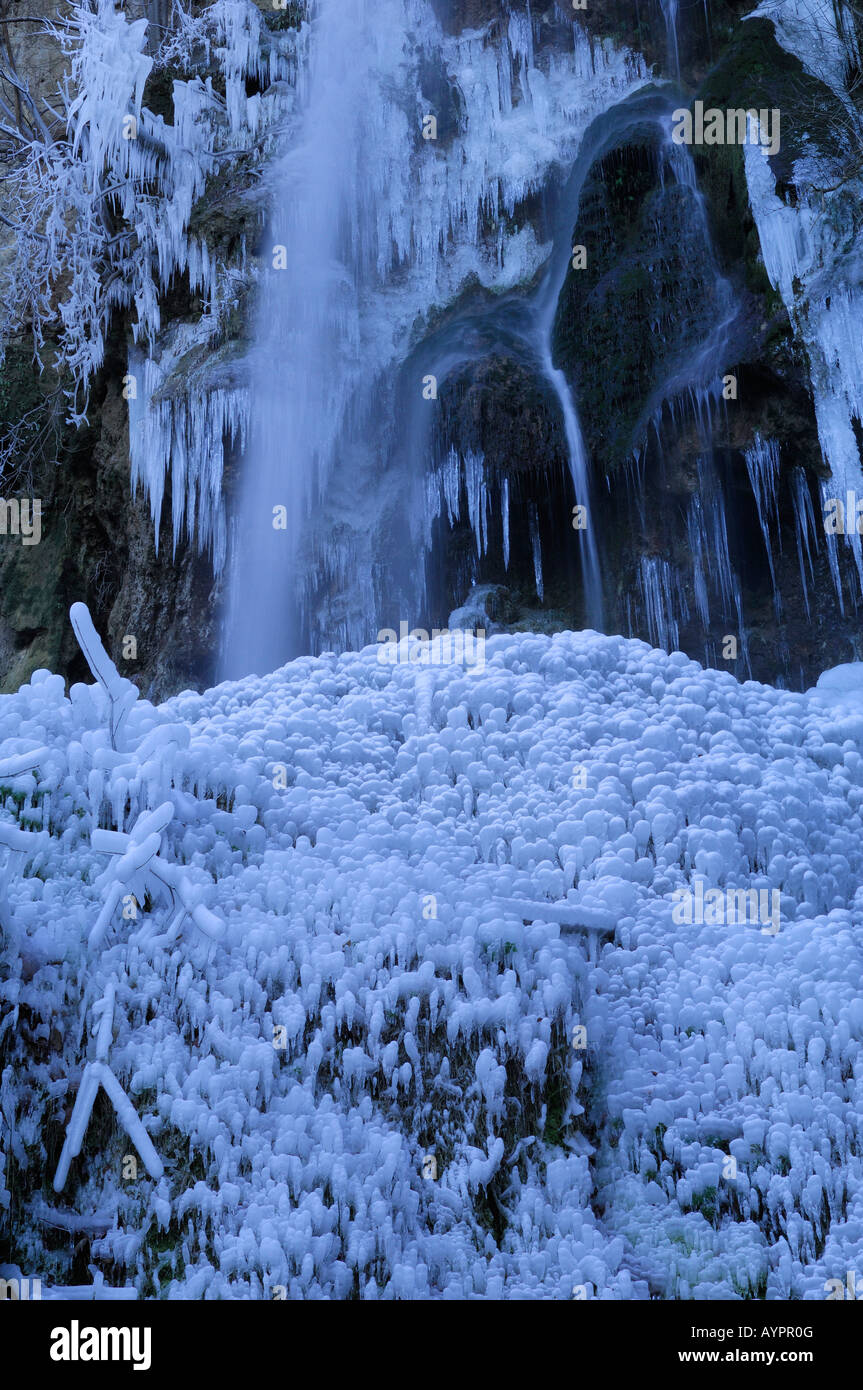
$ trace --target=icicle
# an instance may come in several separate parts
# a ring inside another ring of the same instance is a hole
[[[532,500],[529,504],[528,514],[529,530],[531,542],[536,591],[538,597],[541,603],[544,598],[541,552],[541,543],[536,505]]]
[[[837,534],[831,531],[825,534],[826,546],[829,566],[840,611],[840,615],[844,617],[845,611],[844,595],[838,559]],[[822,515],[830,490],[830,484],[826,481],[821,481],[821,489]]]
[[[771,520],[775,519],[777,508],[777,486],[779,474],[779,447],[775,440],[763,440],[757,431],[753,446],[744,453],[747,470],[756,504],[758,516],[767,555],[771,578],[774,608],[777,620],[781,613],[781,598],[778,592],[770,532]]]
[[[702,499],[698,493],[693,493],[687,515],[687,529],[688,547],[693,563],[693,584],[697,609],[703,628],[707,630],[710,622],[708,593],[704,569],[704,557],[707,552],[707,541]]]
[[[812,555],[812,547],[817,551],[818,543],[818,534],[808,481],[804,470],[798,467],[793,470],[791,477],[791,492],[794,509],[794,519],[798,558],[805,609],[808,618],[810,614],[806,565],[808,565],[810,582],[814,582],[814,569]],[[809,546],[811,535],[813,546]]]
[[[707,464],[699,459],[699,477],[705,492],[708,510],[707,564],[709,573],[717,585],[721,599],[721,617],[728,618],[736,606],[740,590],[739,581],[732,567],[730,558],[724,497],[714,477],[708,477]]]
[[[674,613],[673,587],[677,587],[681,599],[679,581],[668,561],[655,556],[642,556],[639,563],[639,586],[650,640],[653,645],[670,652],[679,647],[679,628]],[[684,607],[684,620],[688,615]]]
[[[751,680],[752,672],[748,644],[748,635],[744,623],[742,601],[742,596],[738,587],[735,594],[735,603],[737,618],[737,629],[739,637],[741,653],[748,676]]]
[[[720,617],[727,619],[739,610],[742,601],[739,580],[730,561],[724,497],[709,460],[698,459],[699,491],[692,495],[687,514],[687,541],[692,560],[692,574],[696,608],[704,630],[710,627],[710,591],[719,596]]]
[[[509,478],[504,476],[501,486],[501,501],[503,544],[504,570],[508,573],[510,558],[510,520],[509,509],[510,503]]]
[[[863,306],[853,258],[849,261],[842,219],[820,195],[810,205],[806,192],[809,172],[815,185],[831,180],[821,159],[812,153],[801,161],[796,185],[801,196],[796,206],[790,207],[778,196],[773,171],[762,150],[748,143],[743,150],[750,203],[758,230],[765,267],[772,285],[778,289],[808,358],[820,447],[832,475],[827,491],[822,486],[822,498],[844,495],[848,490],[863,494],[863,473],[853,422],[863,418],[863,345],[859,328]],[[820,50],[819,77],[829,82],[830,67],[845,100],[843,66],[846,59],[836,28],[836,12],[825,4],[802,25],[783,15],[785,41],[806,66]],[[840,608],[844,612],[836,536],[828,533],[827,553]],[[856,530],[846,527],[845,541],[852,551],[859,582],[863,588],[863,554]]]
[[[465,479],[468,503],[468,513],[475,540],[478,559],[485,554],[487,546],[488,504],[488,491],[485,476],[485,467],[484,456],[469,449],[464,457]]]

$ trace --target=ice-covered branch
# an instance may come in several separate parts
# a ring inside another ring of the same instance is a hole
[[[162,833],[174,815],[174,807],[169,801],[153,810],[141,814],[129,834],[117,831],[95,830],[91,835],[91,845],[96,851],[117,856],[117,862],[110,867],[111,882],[100,915],[90,934],[89,941],[90,948],[97,948],[103,943],[113,916],[122,898],[131,892],[135,877],[150,875],[160,885],[168,889],[172,903],[178,898],[182,909],[172,924],[172,934],[186,916],[190,917],[197,928],[212,940],[217,941],[224,935],[224,924],[198,900],[199,891],[180,867],[158,856]]]
[[[100,1083],[111,1100],[118,1118],[135,1146],[149,1174],[156,1180],[163,1175],[164,1169],[152,1142],[135,1110],[112,1071],[104,1062],[96,1061],[85,1066],[63,1147],[53,1182],[54,1191],[59,1192],[64,1188],[72,1160],[79,1156]]]
[[[92,673],[103,689],[109,702],[109,728],[112,749],[116,749],[121,728],[130,710],[137,700],[139,692],[133,683],[120,675],[105,651],[85,604],[78,602],[70,607],[70,617],[79,645]]]
[[[8,895],[9,885],[15,872],[20,868],[25,858],[32,855],[45,844],[45,832],[23,831],[13,824],[0,821],[0,846],[9,850],[6,863],[0,871],[0,922],[8,926],[10,914]]]
[[[0,778],[9,777],[13,778],[40,766],[49,755],[50,750],[46,747],[40,746],[27,752],[0,759]]]

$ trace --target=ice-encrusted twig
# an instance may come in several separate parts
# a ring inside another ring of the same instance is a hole
[[[45,844],[46,836],[44,831],[36,832],[23,831],[16,825],[0,821],[0,846],[7,848],[9,853],[5,864],[0,872],[0,917],[8,917],[8,887],[15,872],[28,856],[32,855]]]
[[[164,1171],[162,1163],[140,1119],[111,1069],[103,1061],[94,1061],[85,1066],[60,1158],[53,1182],[54,1191],[60,1192],[65,1185],[71,1162],[80,1152],[100,1083],[112,1102],[117,1116],[136,1148],[150,1176],[159,1180]]]
[[[92,1064],[93,1070],[97,1072],[97,1080],[101,1083],[113,1104],[119,1120],[137,1148],[148,1172],[155,1179],[161,1178],[164,1171],[161,1161],[141,1121],[113,1072],[105,1063],[97,1062]]]
[[[223,936],[225,928],[219,918],[203,905],[194,901],[195,887],[178,866],[157,857],[152,861],[151,872],[176,895],[185,911],[198,929],[212,940],[217,941]]]
[[[72,1113],[67,1128],[66,1136],[53,1182],[53,1187],[56,1192],[61,1191],[65,1185],[71,1162],[80,1152],[86,1130],[98,1090],[98,1079],[93,1073],[92,1064],[87,1064],[84,1069]]]
[[[116,986],[115,980],[111,979],[101,1002],[95,1007],[94,1012],[101,1014],[97,1036],[96,1051],[97,1060],[106,1061],[112,1035]]]
[[[104,1277],[99,1270],[94,1276],[93,1285],[64,1286],[60,1285],[42,1287],[42,1301],[132,1301],[138,1298],[137,1288],[133,1285],[115,1287],[104,1284]]]
[[[47,747],[40,746],[25,753],[16,754],[6,758],[0,759],[0,778],[17,776],[34,769],[42,764],[49,755],[50,751]]]
[[[138,688],[129,680],[121,676],[106,652],[93,623],[88,608],[84,603],[76,602],[70,607],[70,619],[82,652],[93,675],[105,691],[109,704],[109,734],[112,748],[116,750],[120,731],[129,712],[139,697]]]
[[[225,931],[222,923],[198,901],[199,891],[179,866],[159,857],[163,833],[175,815],[175,805],[169,800],[140,814],[129,832],[95,829],[91,835],[91,848],[115,858],[102,880],[106,887],[104,902],[87,941],[92,950],[103,946],[113,916],[122,900],[160,886],[168,891],[173,919],[167,932],[159,941],[173,940],[187,915],[210,938],[217,941]],[[54,1179],[54,1190],[60,1192],[66,1183],[72,1160],[79,1155],[100,1084],[104,1088],[151,1177],[160,1179],[164,1169],[153,1144],[133,1106],[107,1062],[112,1036],[118,984],[116,975],[109,980],[102,999],[93,1007],[92,1016],[96,1021],[96,1059],[85,1065]],[[104,690],[108,699],[111,746],[115,749],[123,723],[139,694],[135,686],[120,676],[104,650],[85,605],[77,602],[70,610],[70,618],[89,668]],[[15,827],[0,827],[0,844],[8,843],[13,850],[28,846],[35,836],[25,836]]]
[[[72,1211],[67,1211],[50,1207],[44,1200],[32,1205],[30,1209],[30,1216],[36,1223],[75,1235],[84,1235],[92,1237],[102,1237],[114,1226],[116,1218],[111,1211],[96,1211],[85,1215]]]
[[[130,832],[95,830],[91,836],[91,845],[96,851],[119,856],[112,868],[114,881],[110,886],[99,917],[90,934],[89,945],[94,948],[102,944],[114,912],[137,874],[149,874],[170,892],[172,902],[179,900],[182,909],[173,920],[168,935],[175,934],[185,916],[189,916],[197,928],[212,940],[218,941],[224,933],[224,924],[202,904],[196,902],[196,888],[178,866],[158,856],[162,833],[174,815],[174,807],[169,801],[153,810],[141,814]]]
[[[0,843],[16,853],[32,853],[44,843],[45,837],[44,832],[23,831],[17,826],[4,822],[0,822]]]
[[[503,900],[506,907],[520,915],[523,921],[545,921],[558,923],[563,935],[583,932],[587,935],[589,963],[596,964],[598,939],[603,936],[613,936],[617,926],[617,918],[611,910],[564,902],[539,902],[517,899]]]
[[[9,918],[8,886],[14,873],[26,856],[31,855],[45,843],[44,832],[30,832],[22,830],[16,825],[0,821],[0,845],[10,850],[3,869],[0,873],[0,916]],[[0,760],[0,778],[14,778],[39,767],[51,753],[46,746],[39,746],[24,753],[14,754]]]

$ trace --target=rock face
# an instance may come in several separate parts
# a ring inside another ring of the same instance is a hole
[[[586,267],[570,269],[560,297],[554,329],[554,361],[565,369],[577,398],[588,455],[611,473],[635,453],[648,421],[665,396],[668,384],[685,375],[686,368],[705,342],[705,326],[723,320],[723,282],[713,270],[707,231],[696,187],[676,179],[662,146],[659,125],[639,127],[592,165],[582,190],[572,246],[584,247]]]
[[[596,154],[583,174],[572,229],[573,260],[557,303],[552,349],[575,397],[596,490],[593,515],[602,563],[606,630],[632,632],[748,676],[805,687],[825,665],[852,658],[858,649],[853,602],[843,611],[830,575],[817,484],[825,474],[806,360],[779,294],[770,286],[749,201],[742,149],[737,145],[674,149],[657,117],[666,99],[658,88],[655,99],[641,91],[613,111],[606,128],[592,133]],[[780,109],[783,125],[781,146],[769,160],[779,193],[793,201],[792,171],[808,140],[826,144],[843,125],[837,97],[778,44],[769,20],[734,21],[752,6],[712,7],[710,36],[690,20],[678,46],[680,73],[705,106]],[[551,520],[569,515],[572,494],[558,405],[527,405],[540,394],[523,367],[504,366],[507,388],[484,360],[454,389],[460,406],[443,401],[444,435],[458,450],[481,449],[490,477],[518,471],[510,402],[517,401],[530,436],[534,491],[545,494],[539,509],[547,614],[582,619],[577,566],[572,590],[572,556]],[[633,25],[631,8],[612,5],[585,18],[593,32],[627,41],[673,76],[668,38],[655,23]],[[530,559],[522,552],[505,575],[492,554],[466,564],[470,546],[459,522],[459,564],[448,569],[463,582],[506,584],[516,615],[530,587]],[[769,485],[776,495],[755,496],[771,449],[779,463]],[[690,387],[695,362],[702,378],[724,382],[722,393]],[[801,527],[811,514],[811,567],[804,566]]]
[[[3,672],[2,691],[14,690],[40,666],[65,672],[70,680],[90,679],[67,621],[69,606],[82,598],[88,603],[119,669],[150,696],[211,680],[217,593],[207,557],[184,544],[172,555],[169,496],[165,502],[157,555],[149,506],[143,498],[130,497],[127,406],[121,395],[123,360],[110,357],[94,395],[90,428],[80,431],[62,430],[54,451],[33,463],[31,494],[42,501],[41,543],[30,547],[13,535],[0,536],[0,662]]]
[[[825,148],[843,121],[837,98],[778,43],[769,19],[741,19],[756,7],[730,0],[691,6],[675,34],[659,1],[610,0],[574,15],[598,41],[628,46],[661,76],[681,83],[618,104],[585,166],[571,223],[572,245],[587,254],[565,277],[554,317],[553,354],[577,403],[593,484],[591,515],[601,555],[606,629],[682,646],[693,656],[720,663],[724,639],[736,636],[739,652],[728,666],[738,674],[808,685],[823,667],[857,655],[852,604],[839,611],[820,527],[819,478],[825,475],[806,362],[781,299],[766,275],[739,146],[672,149],[657,117],[663,103],[782,108],[782,144],[770,165],[780,197],[794,205],[793,165],[807,144]],[[85,676],[65,618],[71,601],[86,601],[118,667],[153,697],[214,680],[221,594],[208,559],[183,540],[174,552],[167,495],[159,518],[157,547],[148,503],[129,488],[128,412],[122,389],[130,325],[118,318],[105,365],[94,387],[88,428],[75,432],[64,424],[51,372],[35,372],[24,344],[13,345],[0,372],[0,428],[31,422],[14,469],[3,478],[3,496],[33,495],[42,501],[42,541],[29,548],[16,536],[0,535],[0,689],[14,689],[38,666]],[[497,625],[553,630],[586,622],[573,509],[576,500],[562,407],[539,361],[526,346],[487,328],[472,359],[442,381],[429,455],[441,468],[450,451],[479,458],[489,502],[487,535],[478,542],[467,476],[461,476],[459,516],[440,510],[427,560],[426,623],[439,626],[477,585],[493,591]],[[253,274],[267,209],[255,169],[243,161],[217,170],[192,215],[192,228],[214,254],[238,267],[236,297],[216,341],[200,342],[175,361],[165,397],[200,379],[234,389],[241,381],[254,321]],[[488,26],[498,42],[518,5],[501,0],[431,0],[444,31],[453,36]],[[446,147],[462,120],[463,96],[438,57],[430,54],[420,74],[423,97],[438,114],[438,139]],[[42,38],[27,43],[9,26],[21,73],[41,93],[53,89],[63,68],[55,46]],[[572,44],[571,12],[562,4],[532,15],[540,67]],[[567,194],[553,188],[518,207],[515,216],[546,242]],[[186,283],[176,283],[161,309],[166,341],[202,314]],[[777,448],[776,505],[759,511],[753,489],[753,459]],[[701,356],[728,386],[722,398],[686,388],[687,374]],[[144,102],[170,116],[170,73],[160,72],[149,81]],[[799,529],[807,498],[821,538],[804,570]],[[695,552],[698,526],[724,549],[722,563]],[[271,28],[301,22],[301,8],[293,5],[269,18]],[[224,486],[230,500],[240,460],[228,455]],[[153,0],[144,13],[165,23],[162,0]],[[493,238],[499,210],[487,208],[488,234]],[[418,347],[432,327],[417,327]]]
[[[436,524],[426,618],[430,626],[445,625],[449,612],[461,603],[471,586],[495,586],[498,598],[497,626],[551,631],[583,624],[577,558],[572,542],[571,515],[575,499],[569,474],[564,426],[559,403],[534,361],[503,353],[484,358],[447,380],[442,389],[435,452],[444,459],[450,449],[481,459],[490,502],[488,531],[484,549],[479,554],[472,522],[470,488],[466,474],[461,479],[459,520],[450,527],[445,512]]]
[[[616,582],[605,602],[625,631],[632,611],[629,602],[646,564],[668,563],[680,579],[678,641],[691,654],[715,659],[725,636],[739,632],[739,624],[728,608],[707,623],[698,612],[698,565],[693,563],[692,499],[701,493],[707,506],[722,496],[729,566],[738,581],[748,635],[747,663],[736,671],[806,686],[824,665],[846,659],[857,650],[853,619],[843,615],[830,577],[822,533],[809,584],[818,596],[810,606],[798,563],[799,488],[805,487],[821,527],[817,481],[824,471],[805,358],[793,338],[787,311],[767,279],[747,195],[742,149],[734,145],[701,146],[671,159],[654,126],[635,126],[595,160],[584,180],[572,241],[589,249],[586,268],[569,270],[558,304],[553,346],[578,401],[587,447],[594,468],[606,474],[614,503],[615,531],[602,537],[601,551]],[[777,43],[768,20],[748,20],[707,73],[697,95],[706,107],[780,108],[783,122],[782,144],[772,163],[778,187],[783,188],[806,139],[825,139],[842,124],[835,96]],[[769,557],[746,461],[762,440],[775,441],[780,462]],[[721,401],[678,392],[689,368],[700,355],[710,373],[728,383]],[[634,491],[619,474],[634,457],[639,471]]]
[[[147,500],[130,489],[129,407],[123,393],[131,328],[125,316],[118,314],[102,368],[92,386],[87,426],[77,431],[65,424],[62,385],[52,371],[53,351],[49,341],[35,363],[30,342],[10,343],[0,371],[0,431],[17,430],[22,443],[2,478],[2,498],[38,498],[41,505],[41,540],[31,547],[13,534],[0,534],[0,691],[14,690],[41,666],[63,672],[70,681],[90,678],[68,625],[68,608],[74,601],[86,601],[119,669],[153,699],[186,687],[206,685],[214,680],[221,592],[209,559],[185,539],[173,548],[170,481],[156,529]],[[216,255],[239,260],[249,244],[253,250],[264,209],[250,174],[235,171],[215,176],[192,212],[192,227]],[[0,30],[11,49],[20,78],[43,100],[50,100],[65,69],[57,43],[21,25]],[[251,308],[241,294],[222,341],[181,361],[178,376],[199,371],[227,376],[247,345]],[[162,304],[162,320],[173,329],[200,319],[201,306],[186,283],[178,283]],[[158,71],[148,81],[144,103],[170,119],[170,72]],[[145,15],[155,25],[166,23],[168,5],[156,0],[126,6],[131,20]],[[57,8],[48,0],[38,0],[27,12],[54,19]],[[7,254],[14,232],[0,228],[0,256]]]

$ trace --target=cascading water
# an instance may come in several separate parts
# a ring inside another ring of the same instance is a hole
[[[661,0],[662,11],[666,29],[669,66],[679,82],[681,76],[678,37],[678,20],[679,0]]]
[[[554,366],[552,358],[551,335],[554,311],[557,301],[555,297],[551,314],[545,314],[539,319],[540,358],[544,371],[558,398],[563,416],[569,463],[576,503],[586,508],[587,526],[578,533],[581,539],[581,558],[587,620],[594,629],[602,631],[603,625],[602,587],[596,529],[591,513],[591,497],[589,463],[573,396],[563,371]]]
[[[690,586],[706,637],[711,608],[736,620],[745,649],[740,582],[730,563],[722,489],[710,473],[711,446],[737,304],[713,257],[705,205],[690,152],[670,141],[669,97],[574,26],[572,54],[536,55],[532,21],[519,11],[500,32],[444,36],[428,0],[349,0],[317,0],[289,143],[273,172],[272,263],[262,277],[247,449],[233,525],[223,675],[270,669],[300,650],[363,644],[422,605],[432,523],[442,513],[451,527],[463,509],[475,540],[475,556],[461,559],[460,581],[475,584],[493,540],[509,571],[512,545],[510,479],[489,475],[482,448],[436,440],[436,408],[420,396],[420,382],[434,381],[435,391],[500,342],[543,376],[559,405],[573,494],[587,512],[588,526],[573,533],[581,561],[584,620],[595,629],[604,627],[599,532],[591,507],[591,469],[572,382],[555,358],[554,332],[584,180],[604,153],[651,128],[660,196],[673,199],[707,270],[703,302],[691,309],[685,352],[667,355],[643,424],[663,454],[663,419],[691,417],[702,442],[702,511],[690,514],[691,576],[672,563],[640,565],[630,610],[633,627],[672,642],[689,615],[685,593]],[[543,248],[517,211],[530,194],[559,184],[554,239]],[[471,278],[488,298],[428,336],[429,317],[453,301]],[[547,588],[536,506],[525,513],[537,596]],[[454,112],[444,141],[422,139],[427,112],[449,99]],[[532,295],[523,291],[544,260],[546,269]],[[677,32],[674,6],[665,5],[670,37]],[[400,554],[403,583],[392,582]]]
[[[364,285],[377,260],[376,227],[378,212],[362,182],[363,153],[358,141],[364,125],[357,115],[374,90],[377,26],[368,24],[365,0],[320,0],[315,17],[304,110],[297,139],[276,168],[272,263],[261,294],[256,351],[252,363],[254,413],[234,541],[234,557],[224,655],[228,674],[273,669],[297,649],[304,575],[301,565],[304,533],[313,508],[320,505],[330,477],[337,446],[347,447],[348,414],[362,418],[361,389],[370,385],[363,362],[359,307]]]
[[[429,522],[415,515],[426,490],[415,485],[429,469],[427,409],[419,396],[420,377],[404,410],[395,381],[429,312],[449,303],[470,280],[500,294],[532,278],[548,253],[516,209],[571,160],[590,118],[647,77],[641,64],[604,46],[597,49],[575,25],[571,53],[549,53],[538,67],[529,15],[513,11],[503,32],[444,36],[429,0],[318,0],[313,14],[308,64],[288,149],[275,171],[271,243],[284,253],[263,276],[251,395],[250,434],[234,521],[223,674],[272,667],[303,646],[362,644],[421,599]],[[586,465],[574,409],[561,381],[572,470],[579,500],[586,499]],[[490,492],[481,478],[468,502],[482,553]],[[410,579],[399,592],[389,583],[398,532]],[[586,573],[598,593],[595,540],[588,538]],[[442,129],[427,142],[421,133],[428,112],[436,110]],[[436,363],[426,368],[442,382],[447,371]],[[449,100],[456,115],[446,119],[442,107]]]
[[[735,624],[744,669],[751,674],[743,611],[741,584],[730,558],[725,494],[713,460],[713,443],[717,421],[724,411],[722,364],[726,362],[739,307],[729,282],[719,269],[712,247],[709,218],[703,194],[698,187],[691,152],[670,140],[666,112],[658,115],[660,138],[656,153],[658,183],[664,197],[685,198],[688,210],[684,224],[691,243],[690,255],[698,255],[703,266],[704,299],[711,309],[705,332],[694,319],[684,352],[672,357],[666,372],[654,387],[651,418],[646,423],[638,456],[636,506],[643,530],[645,525],[645,460],[649,443],[653,445],[660,461],[666,456],[665,423],[676,436],[686,427],[693,428],[700,449],[696,462],[699,488],[691,496],[686,515],[685,573],[665,559],[642,557],[637,577],[641,612],[630,605],[630,630],[634,632],[646,625],[652,641],[679,640],[680,625],[689,623],[690,612],[685,593],[690,584],[704,639],[704,659],[709,663],[715,654],[709,634],[713,616]],[[692,317],[692,307],[683,306],[682,320]]]

